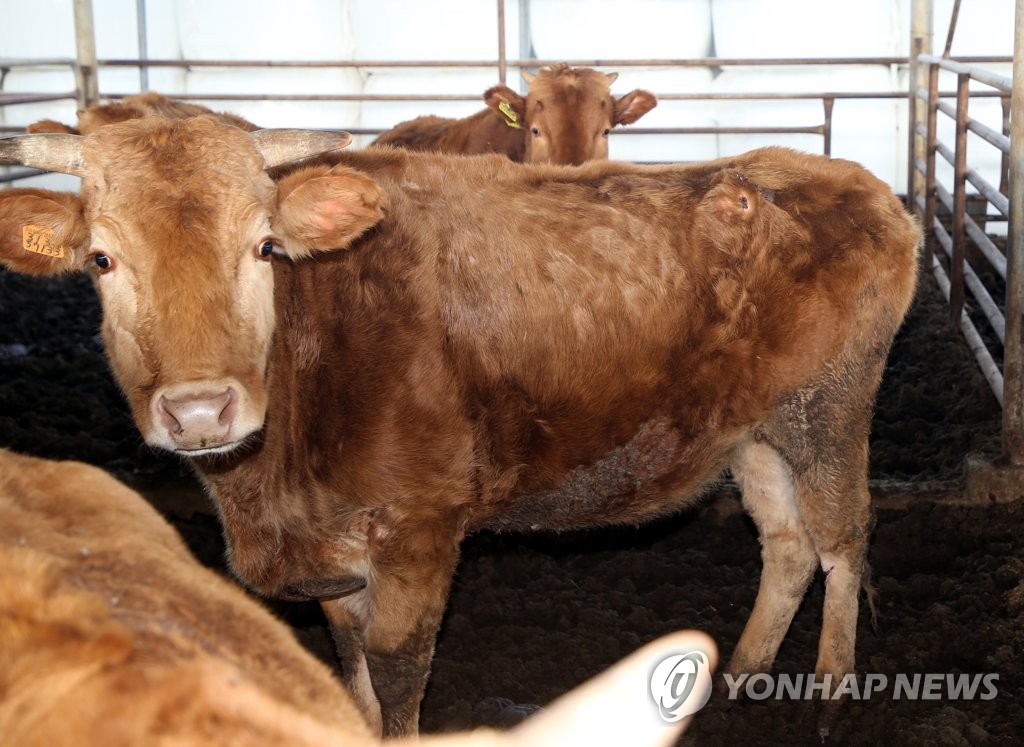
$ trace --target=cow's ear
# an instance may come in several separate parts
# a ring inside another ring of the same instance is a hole
[[[686,631],[669,635],[654,641],[566,695],[510,732],[502,745],[551,746],[606,744],[663,747],[674,744],[693,713],[706,703],[712,686],[712,671],[717,664],[717,649],[709,636],[697,631]]]
[[[638,120],[657,105],[657,100],[654,94],[641,89],[637,89],[615,100],[613,125],[631,124]]]
[[[51,275],[82,269],[84,256],[89,244],[89,231],[78,196],[74,194],[27,188],[0,191],[0,263],[17,272],[38,275]]]
[[[51,119],[44,119],[28,125],[26,128],[27,133],[36,134],[54,133],[61,134],[81,134],[77,129]]]
[[[511,127],[522,127],[526,112],[526,99],[521,96],[506,86],[498,85],[490,88],[484,94],[484,100],[488,106],[504,118]]]
[[[366,230],[380,221],[383,216],[384,192],[370,177],[359,171],[342,166],[315,165],[292,172],[278,181],[276,213],[273,222],[273,229],[282,239],[286,252],[294,258],[305,256],[314,251],[326,251],[345,248]]]

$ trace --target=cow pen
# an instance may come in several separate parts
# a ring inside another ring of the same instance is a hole
[[[894,698],[893,690],[849,703],[849,718],[833,736],[834,744],[874,744],[894,737],[904,744],[1010,744],[1024,734],[1024,535],[1024,329],[1024,207],[1008,195],[1024,193],[1024,125],[1010,114],[1024,108],[1024,0],[1015,0],[1012,19],[1016,54],[955,54],[958,28],[987,12],[979,0],[905,0],[906,54],[794,56],[713,54],[658,57],[571,55],[530,36],[544,0],[497,0],[487,5],[487,33],[464,29],[488,53],[448,58],[273,59],[171,55],[153,43],[154,0],[122,0],[138,33],[133,56],[103,54],[101,0],[67,0],[62,3],[76,32],[73,51],[0,58],[0,135],[19,134],[37,112],[62,111],[70,123],[75,109],[149,89],[221,110],[250,108],[252,121],[271,126],[332,126],[312,113],[318,107],[337,117],[359,108],[358,126],[332,125],[354,134],[360,147],[407,112],[470,111],[481,106],[477,79],[517,86],[519,71],[557,62],[649,76],[666,118],[618,129],[611,135],[624,161],[696,160],[704,147],[778,142],[847,158],[842,132],[859,103],[887,102],[896,114],[883,148],[895,151],[890,180],[927,229],[918,297],[890,358],[872,432],[871,486],[878,516],[870,557],[880,598],[878,629],[864,613],[858,628],[858,670],[888,677],[926,673],[1000,674],[996,699]],[[728,481],[697,511],[654,525],[552,537],[483,534],[467,541],[438,648],[421,720],[425,732],[511,722],[599,670],[648,639],[680,627],[700,626],[716,637],[726,658],[736,642],[757,591],[758,542]],[[32,280],[0,270],[0,445],[38,456],[79,459],[104,467],[144,492],[174,522],[203,563],[223,569],[223,542],[209,503],[176,459],[144,448],[103,358],[96,301],[87,279]],[[806,703],[770,696],[739,703],[713,697],[682,743],[794,744],[808,741],[815,720]],[[823,594],[820,579],[799,610],[776,667],[793,675],[811,670]],[[317,605],[273,603],[309,648],[333,664],[332,644]],[[305,75],[335,86],[294,93],[229,87],[238,70],[252,76]],[[785,90],[743,76],[768,66],[806,72],[818,89]],[[35,170],[0,166],[0,186],[77,187]],[[853,66],[883,71],[901,87],[829,86]],[[731,84],[709,89],[672,82],[725,74]],[[792,104],[797,115],[758,115],[758,106]],[[443,71],[456,76],[455,90],[432,79]],[[340,88],[357,75],[377,84]],[[289,106],[291,122],[268,119]],[[201,84],[174,86],[192,73]]]

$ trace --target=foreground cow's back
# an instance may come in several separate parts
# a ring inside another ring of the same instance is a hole
[[[347,693],[321,663],[300,647],[289,630],[237,588],[194,561],[173,529],[138,495],[96,468],[73,462],[50,462],[0,450],[0,746],[14,747],[131,747],[142,745],[269,747],[377,744]],[[599,713],[629,697],[641,706],[647,667],[676,646],[702,646],[713,655],[713,647],[702,635],[682,634],[664,640],[581,691],[539,721],[527,723],[507,738],[481,732],[473,737],[438,739],[434,743],[470,746],[594,743],[584,713]],[[674,736],[649,713],[634,725],[662,739]],[[651,746],[664,743],[649,735],[644,741]],[[623,688],[622,678],[637,690],[634,694]]]
[[[634,123],[657,104],[652,93],[638,89],[618,98],[612,97],[609,89],[617,74],[607,74],[588,68],[572,68],[565,64],[541,68],[536,76],[523,72],[530,86],[525,98],[504,85],[494,86],[483,93],[487,108],[460,120],[429,115],[402,122],[379,136],[373,143],[412,150],[459,154],[501,153],[516,162],[579,164],[589,160],[608,158],[608,135],[614,126]]]
[[[73,127],[51,120],[41,120],[29,125],[27,129],[28,133],[88,134],[108,125],[148,116],[164,117],[170,119],[183,119],[205,115],[215,116],[223,122],[232,125],[249,132],[256,131],[259,127],[237,115],[227,112],[214,112],[204,106],[176,100],[155,92],[147,92],[126,97],[120,101],[103,104],[95,104],[79,112],[77,126]]]
[[[370,734],[362,718],[326,667],[301,648],[292,633],[238,588],[196,563],[175,531],[140,496],[96,468],[73,462],[51,462],[0,451],[0,745],[79,745],[83,746],[160,744],[225,745],[321,744],[331,730],[351,735],[353,743],[370,743]]]

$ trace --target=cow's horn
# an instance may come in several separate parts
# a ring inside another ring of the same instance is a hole
[[[55,134],[49,133],[22,135],[0,139],[0,161],[4,161],[54,172],[69,174],[82,177],[86,174],[82,157],[82,136],[69,134]]]
[[[291,129],[261,129],[250,134],[264,158],[266,169],[287,163],[345,147],[351,142],[351,134],[340,131],[326,131]]]

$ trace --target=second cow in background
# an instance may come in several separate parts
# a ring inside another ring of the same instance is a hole
[[[648,91],[637,89],[616,99],[610,93],[610,86],[618,77],[617,73],[606,74],[589,68],[575,68],[561,64],[540,69],[536,76],[524,70],[523,75],[530,85],[525,98],[506,86],[498,85],[487,90],[483,97],[488,107],[468,117],[457,119],[427,115],[403,122],[380,135],[373,144],[384,144],[412,150],[464,154],[500,153],[517,162],[577,165],[593,159],[607,159],[609,131],[616,126],[634,123],[657,105],[656,97]]]

